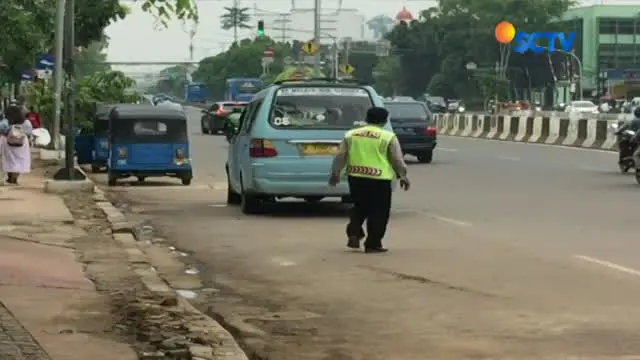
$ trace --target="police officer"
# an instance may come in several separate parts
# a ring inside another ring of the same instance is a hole
[[[407,177],[407,169],[398,140],[394,133],[383,128],[387,121],[389,114],[385,108],[373,107],[367,111],[366,119],[367,125],[347,132],[332,165],[331,175],[329,181],[329,185],[334,186],[339,183],[341,170],[346,167],[351,198],[354,203],[346,230],[348,240],[347,247],[355,249],[360,248],[360,242],[365,236],[362,225],[367,221],[366,238],[364,245],[366,253],[382,253],[388,250],[382,246],[382,240],[385,234],[390,214],[392,189],[392,180],[399,177],[401,187],[405,190],[409,189],[410,183]]]

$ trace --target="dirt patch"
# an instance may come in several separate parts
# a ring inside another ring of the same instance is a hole
[[[91,197],[84,194],[67,194],[62,197],[73,215],[77,225],[83,228],[87,235],[74,238],[72,242],[80,261],[84,264],[86,276],[94,282],[98,291],[109,298],[113,320],[111,326],[105,330],[106,335],[116,337],[131,344],[138,354],[139,359],[154,360],[168,359],[183,360],[193,359],[189,348],[200,345],[206,350],[211,341],[188,325],[194,320],[194,315],[178,305],[176,297],[163,297],[146,290],[135,272],[136,267],[151,268],[150,264],[130,264],[125,249],[112,237],[111,228],[102,212],[96,205]]]

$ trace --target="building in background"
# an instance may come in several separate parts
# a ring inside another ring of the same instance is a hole
[[[574,31],[576,35],[574,46],[574,53],[581,59],[583,68],[582,88],[585,96],[600,95],[606,93],[619,97],[627,97],[640,96],[640,5],[594,5],[570,9],[563,15],[562,20],[565,31]],[[576,63],[567,55],[565,67],[570,74],[569,79],[578,74]],[[567,89],[571,90],[570,84],[559,84],[560,99]]]

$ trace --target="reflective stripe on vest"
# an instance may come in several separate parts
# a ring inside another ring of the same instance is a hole
[[[375,126],[365,126],[349,131],[345,136],[349,147],[346,171],[349,176],[362,177],[384,180],[392,180],[394,177],[394,172],[388,157],[388,148],[395,135],[394,133]]]

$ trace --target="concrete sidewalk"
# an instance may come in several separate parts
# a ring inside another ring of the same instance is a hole
[[[82,264],[78,262],[71,243],[71,239],[87,235],[83,230],[73,225],[73,218],[60,197],[42,192],[44,179],[34,175],[27,175],[20,178],[21,186],[0,186],[0,360],[86,360],[133,360],[138,358],[130,347],[109,334],[113,328],[107,297],[96,291],[94,284],[85,277]]]

